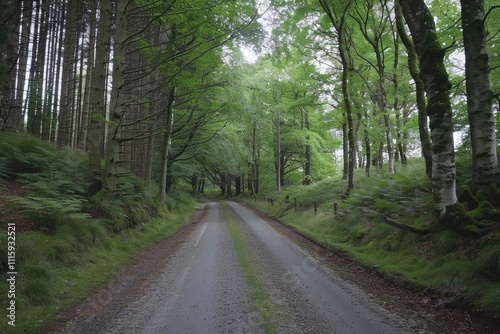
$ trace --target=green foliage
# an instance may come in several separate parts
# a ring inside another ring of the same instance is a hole
[[[482,276],[497,283],[500,283],[500,244],[496,244],[485,248],[481,250],[474,262],[477,266],[478,271],[480,272]]]
[[[40,227],[53,232],[58,227],[72,221],[84,221],[90,219],[90,215],[83,213],[82,209],[86,202],[85,191],[88,181],[86,177],[84,158],[76,153],[68,151],[58,151],[53,147],[27,136],[1,134],[3,140],[0,145],[0,150],[9,178],[17,181],[22,185],[27,194],[22,196],[13,196],[5,197],[8,203],[6,207],[24,215]]]
[[[48,198],[37,195],[25,196],[24,197],[16,196],[8,198],[9,202],[13,205],[19,208],[19,212],[25,215],[39,226],[53,231],[69,222],[76,221],[82,222],[92,218],[89,214],[81,212],[84,201],[79,198],[73,198],[69,197],[63,198]]]
[[[432,212],[432,199],[430,191],[430,181],[423,171],[416,168],[420,162],[420,160],[410,162],[407,168],[394,175],[386,174],[382,177],[372,177],[368,178],[364,177],[358,190],[353,193],[346,201],[346,206],[360,208],[370,214],[376,214],[406,216],[412,217],[424,215],[428,212]]]
[[[136,176],[122,177],[123,191],[111,200],[104,199],[101,193],[91,197],[87,192],[89,181],[86,176],[86,160],[81,154],[65,150],[60,150],[27,136],[0,133],[0,165],[3,182],[10,182],[20,189],[16,196],[5,196],[1,198],[2,219],[17,224],[16,251],[18,324],[13,332],[37,332],[61,309],[77,302],[118,273],[134,253],[168,235],[180,228],[194,208],[192,198],[186,194],[174,194],[168,199],[169,207],[159,202],[156,185],[146,183]],[[7,272],[7,247],[0,247],[0,275]],[[5,230],[0,229],[0,245],[7,245],[7,235]],[[7,286],[4,281],[0,286],[0,295],[7,296]],[[8,301],[3,297],[0,301],[0,307],[5,308]],[[0,324],[0,332],[7,326],[3,318]],[[130,241],[124,244],[123,238]]]
[[[115,196],[111,198],[106,198],[104,192],[100,192],[91,198],[85,206],[85,210],[91,212],[94,217],[102,219],[112,231],[116,233],[125,229],[139,225],[144,225],[152,217],[156,216],[163,204],[159,202],[157,187],[153,185],[147,185],[141,178],[134,176],[126,176],[121,179],[123,185],[119,196]]]
[[[444,255],[454,251],[458,249],[460,245],[460,241],[461,239],[460,235],[456,232],[449,230],[444,230],[437,233],[432,236],[432,241],[433,248],[438,255]]]

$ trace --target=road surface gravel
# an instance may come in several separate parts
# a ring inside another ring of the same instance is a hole
[[[239,333],[361,333],[415,333],[460,332],[440,322],[436,316],[405,308],[413,307],[401,290],[386,288],[384,283],[375,283],[382,279],[348,263],[331,260],[336,256],[277,223],[235,202],[206,202],[195,220],[173,237],[164,240],[141,254],[125,273],[107,286],[98,291],[77,307],[62,315],[60,322],[51,328],[51,333],[148,333],[201,333],[206,334]],[[244,256],[248,261],[262,291],[256,291],[242,265],[241,255],[236,250],[235,239],[227,220],[228,215],[243,241]],[[258,292],[271,307],[271,312],[259,308],[255,298]],[[357,282],[362,275],[370,284],[352,284],[350,278]],[[380,298],[385,290],[403,295]],[[469,326],[466,332],[481,333],[473,330],[474,326]],[[265,320],[265,312],[272,314]]]

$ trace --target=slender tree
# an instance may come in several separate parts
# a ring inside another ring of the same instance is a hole
[[[89,153],[89,174],[92,175],[101,168],[101,161],[103,154],[102,148],[104,139],[102,130],[104,125],[103,121],[106,113],[106,100],[105,96],[107,93],[106,85],[107,65],[107,59],[109,59],[110,45],[111,15],[111,1],[100,1],[99,18],[97,30],[95,53],[95,62],[92,68],[90,91],[90,118],[87,141]]]
[[[120,151],[123,138],[120,137],[121,131],[120,127],[128,108],[126,97],[124,93],[125,85],[131,83],[126,83],[125,76],[128,66],[125,60],[127,33],[127,8],[128,0],[117,0],[115,14],[115,27],[113,49],[113,63],[112,80],[113,86],[111,91],[110,104],[110,114],[105,154],[104,180],[103,189],[106,195],[111,197],[120,191]]]
[[[90,120],[91,106],[92,101],[91,96],[92,81],[95,58],[95,50],[97,27],[97,15],[98,9],[96,4],[87,2],[86,5],[86,13],[88,13],[87,20],[90,21],[88,35],[88,43],[85,44],[85,48],[87,55],[86,61],[85,84],[83,94],[82,110],[81,125],[78,137],[77,148],[84,151],[88,151],[88,144],[87,146]]]
[[[164,128],[164,133],[161,156],[160,183],[160,197],[163,201],[165,199],[167,191],[167,180],[169,169],[169,153],[171,146],[173,129],[174,119],[174,111],[175,95],[176,89],[174,85],[169,91],[166,114],[166,118]]]
[[[412,35],[419,61],[420,73],[427,96],[427,113],[430,119],[432,158],[432,183],[434,208],[441,218],[446,214],[447,208],[457,203],[456,188],[456,175],[452,117],[452,111],[449,93],[450,85],[447,72],[444,63],[444,57],[445,53],[438,39],[433,16],[423,0],[400,0],[401,8]]]
[[[347,20],[350,7],[355,3],[351,0],[344,0],[334,4],[327,0],[319,0],[320,4],[337,33],[338,42],[338,51],[340,56],[342,68],[342,85],[343,107],[346,114],[348,134],[348,158],[349,162],[348,171],[348,184],[346,194],[349,194],[354,187],[355,150],[356,143],[354,133],[354,124],[351,97],[349,91],[349,73],[351,66],[349,49],[351,41]]]
[[[76,89],[78,54],[80,40],[80,36],[83,2],[74,0],[68,0],[67,7],[67,17],[65,26],[64,39],[61,87],[61,106],[58,117],[57,140],[57,146],[60,148],[68,146],[72,146],[75,135],[74,130],[75,113],[77,105],[76,104],[77,93]]]
[[[422,156],[424,157],[426,174],[430,177],[432,176],[432,162],[431,145],[428,127],[426,101],[425,94],[424,83],[420,76],[418,57],[415,47],[410,37],[406,32],[404,19],[399,1],[395,1],[395,15],[397,28],[400,39],[405,46],[408,56],[408,66],[410,74],[415,84],[416,103],[418,112],[418,125]]]
[[[377,74],[376,87],[372,88],[373,98],[378,107],[378,112],[383,118],[389,164],[389,171],[392,175],[395,171],[394,156],[394,150],[392,136],[392,126],[390,120],[390,108],[388,102],[386,59],[386,36],[391,36],[392,32],[390,31],[391,23],[390,11],[386,0],[380,2],[371,0],[360,3],[358,1],[354,7],[354,13],[350,15],[356,21],[362,35],[373,51],[376,59],[373,61],[361,53],[357,52],[358,56],[362,58],[368,65],[374,69]],[[379,150],[378,162],[381,163],[383,158],[382,150]]]
[[[472,174],[473,187],[479,192],[487,194],[491,192],[491,185],[497,182],[500,175],[497,154],[495,118],[493,112],[493,92],[490,85],[489,68],[489,59],[487,47],[487,34],[485,26],[484,0],[461,0],[462,24],[465,54],[465,65],[467,100],[468,117],[470,127],[473,163]]]
[[[21,2],[1,1],[2,9],[0,16],[0,105],[0,130],[9,125],[15,127],[18,117],[19,110],[11,107],[16,99],[15,82],[16,71],[15,71],[18,60],[17,52],[18,48],[17,36],[20,29],[19,21],[21,13]]]

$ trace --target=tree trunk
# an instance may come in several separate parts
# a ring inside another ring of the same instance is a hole
[[[221,195],[225,195],[227,190],[227,181],[226,174],[222,173],[221,172],[220,179],[220,183]]]
[[[259,163],[260,159],[260,152],[257,152],[257,162],[255,165],[255,171],[253,183],[253,194],[255,195],[259,193],[260,185],[260,167]]]
[[[61,76],[64,50],[62,46],[64,42],[64,38],[65,24],[59,24],[59,28],[56,35],[58,40],[57,44],[59,47],[57,50],[57,55],[55,77],[56,78],[55,83],[54,92],[53,107],[51,119],[50,134],[50,143],[56,143],[57,139],[58,116],[60,109],[60,105],[61,97],[59,93],[60,83],[61,80],[59,80],[60,76]],[[60,22],[65,22],[67,19],[67,3],[63,2],[59,17]]]
[[[418,113],[418,124],[422,155],[424,157],[426,174],[430,177],[432,177],[432,158],[431,145],[427,121],[427,110],[425,94],[424,83],[420,77],[420,71],[418,67],[418,56],[413,43],[409,36],[407,35],[403,19],[403,15],[399,1],[395,1],[395,11],[397,27],[400,38],[406,48],[408,55],[408,64],[410,75],[415,83],[416,93],[416,98]]]
[[[390,111],[388,101],[386,84],[387,76],[385,72],[384,39],[384,35],[391,33],[387,28],[390,21],[389,9],[387,5],[386,1],[382,1],[377,9],[377,15],[372,14],[375,10],[375,2],[370,1],[366,1],[362,10],[363,4],[354,11],[356,14],[352,15],[353,19],[357,22],[361,33],[373,50],[376,62],[368,62],[371,67],[376,71],[378,78],[376,85],[373,89],[373,98],[376,102],[379,112],[383,118],[389,165],[389,173],[394,174],[395,170],[394,157],[394,149],[392,141],[392,128],[389,115]],[[380,151],[380,156],[383,157],[383,145]]]
[[[353,118],[352,105],[348,87],[350,62],[350,52],[348,47],[351,42],[346,21],[350,6],[353,5],[354,1],[347,1],[338,8],[326,0],[319,0],[319,2],[337,32],[338,40],[338,48],[341,60],[342,68],[342,91],[344,108],[346,115],[348,146],[348,163],[349,163],[347,175],[348,179],[348,184],[346,194],[349,195],[354,186],[355,149],[356,143],[354,133],[354,123]],[[339,10],[342,12],[337,12]]]
[[[372,162],[371,145],[368,128],[369,116],[367,111],[365,111],[365,115],[366,123],[364,127],[364,133],[365,153],[366,157],[365,170],[365,175],[368,177],[372,176],[371,175],[371,164]]]
[[[401,8],[414,40],[415,48],[419,58],[420,68],[420,75],[423,81],[428,100],[427,107],[427,113],[430,118],[432,158],[432,177],[433,199],[434,208],[441,218],[445,215],[447,208],[457,203],[455,158],[453,136],[452,112],[449,94],[450,85],[444,62],[445,53],[438,40],[433,16],[423,0],[400,0]]]
[[[25,107],[27,111],[27,123],[26,127],[28,133],[35,136],[39,136],[39,129],[36,127],[39,123],[37,119],[37,111],[38,95],[41,91],[36,77],[37,75],[37,64],[40,40],[39,39],[39,33],[40,17],[41,7],[40,0],[36,0],[35,7],[35,15],[33,19],[34,23],[33,30],[33,41],[31,45],[31,60],[28,83],[27,103]]]
[[[87,141],[87,145],[89,152],[89,175],[93,176],[101,167],[102,148],[104,139],[102,130],[103,126],[103,121],[106,110],[106,73],[108,54],[110,51],[110,31],[111,5],[110,1],[101,1],[101,6],[99,12],[98,30],[96,39],[95,64],[92,70],[90,100],[90,117]]]
[[[78,17],[81,13],[78,12],[79,1],[73,0],[69,0],[67,4],[67,17],[64,35],[64,48],[61,92],[62,96],[58,122],[57,137],[57,147],[61,148],[72,145],[73,132],[72,123],[74,119],[75,101],[75,85],[76,75],[75,68],[77,51],[79,22]]]
[[[175,178],[173,172],[173,165],[175,161],[169,152],[169,157],[167,163],[166,183],[165,189],[166,193],[170,193],[174,191],[175,183]]]
[[[58,51],[61,47],[58,43],[58,28],[61,16],[61,4],[54,4],[49,7],[50,12],[49,17],[50,25],[48,29],[48,35],[47,37],[48,47],[45,74],[44,93],[45,91],[44,102],[41,135],[42,140],[49,141],[51,134],[51,127],[53,123],[52,118],[54,114],[54,109],[58,108],[53,102],[57,93],[54,89],[58,80],[56,67],[57,61]]]
[[[342,89],[344,102],[344,106],[346,113],[347,122],[348,138],[349,149],[348,150],[349,163],[348,170],[348,186],[345,194],[350,194],[351,190],[354,189],[354,178],[355,156],[355,147],[356,143],[354,135],[354,125],[352,109],[350,98],[350,95],[348,91],[348,59],[347,50],[345,44],[346,41],[341,41],[339,45],[343,67],[342,65]],[[343,36],[344,30],[341,30],[341,35],[338,40],[342,40],[346,37]]]
[[[194,175],[191,175],[191,193],[196,195],[197,193],[198,179],[196,174],[192,174]]]
[[[7,120],[6,128],[22,132],[24,125],[24,116],[23,109],[24,95],[28,62],[30,32],[32,11],[32,1],[23,1],[18,3],[21,7],[20,20],[19,26],[20,30],[15,30],[21,33],[19,39],[19,35],[15,36],[17,44],[19,42],[16,75],[15,95],[11,103],[10,111]]]
[[[167,108],[166,113],[166,121],[163,140],[162,149],[160,179],[160,197],[163,201],[166,197],[167,187],[168,159],[168,156],[170,148],[173,128],[173,117],[175,98],[175,87],[171,87],[169,92],[169,96]]]
[[[401,119],[401,115],[399,101],[399,82],[398,78],[399,56],[399,40],[397,32],[393,31],[394,51],[393,77],[392,79],[394,92],[394,98],[393,107],[396,116],[396,120],[397,152],[394,154],[396,162],[398,157],[400,157],[402,165],[405,166],[407,165],[406,153],[403,144],[401,129],[402,124]]]
[[[232,191],[232,176],[231,174],[227,174],[226,186],[227,186],[226,196],[229,198],[231,198],[233,196]]]
[[[95,49],[94,46],[96,42],[96,27],[97,23],[96,14],[97,10],[96,5],[92,4],[89,4],[90,17],[89,40],[87,46],[87,50],[88,54],[86,66],[85,82],[82,111],[82,124],[78,138],[77,147],[83,151],[88,151],[88,139],[90,122],[91,106],[91,87],[93,76],[93,69],[95,53]]]
[[[311,147],[309,141],[310,139],[309,134],[306,136],[307,143],[305,147],[305,167],[304,174],[305,174],[303,182],[304,185],[308,185],[312,183],[311,158]],[[306,110],[304,115],[305,119],[305,127],[307,131],[310,131],[310,125],[309,114],[307,110]]]
[[[153,136],[149,136],[147,140],[146,155],[146,159],[144,168],[145,168],[144,180],[147,182],[151,182],[152,178],[152,170],[153,160],[154,144],[154,140]]]
[[[493,111],[493,92],[491,88],[489,77],[489,59],[486,44],[486,38],[484,4],[484,0],[461,0],[462,23],[465,53],[465,65],[467,100],[468,115],[470,127],[473,164],[472,174],[473,188],[479,192],[486,193],[490,192],[492,183],[497,182],[500,174],[497,156],[495,119]]]
[[[127,18],[125,13],[127,0],[118,0],[116,10],[116,28],[114,36],[114,41],[113,74],[112,81],[113,85],[110,100],[110,123],[108,131],[108,138],[106,144],[104,181],[104,189],[107,196],[112,197],[119,191],[119,174],[120,152],[122,142],[120,136],[120,126],[126,113],[126,103],[124,95],[122,92],[125,84],[124,73],[126,72],[125,53],[125,47],[124,43],[126,39]]]
[[[200,179],[198,187],[198,194],[202,194],[204,193],[205,179],[203,178],[201,179]]]
[[[237,196],[241,195],[242,191],[241,184],[241,176],[235,176],[235,195]]]
[[[389,165],[389,173],[391,174],[395,174],[394,149],[392,141],[391,126],[387,109],[384,113],[384,122],[386,134],[386,139],[388,155]]]
[[[283,175],[282,172],[282,160],[281,137],[281,121],[280,112],[278,108],[277,112],[276,129],[276,163],[275,161],[276,167],[275,165],[276,173],[276,190],[279,194],[281,192],[282,180]]]
[[[12,4],[7,1],[7,8],[1,8],[5,12],[1,14],[2,19],[2,23],[0,39],[0,130],[7,126],[8,123],[13,124],[11,120],[15,119],[16,114],[21,110],[13,107],[16,95],[16,66],[18,60],[20,23],[19,20],[21,16],[21,2],[16,2]],[[22,92],[17,92],[19,94]]]
[[[348,179],[349,171],[349,144],[348,129],[345,110],[344,111],[343,119],[344,118],[342,125],[342,141],[343,163],[343,171],[342,180],[346,180]]]

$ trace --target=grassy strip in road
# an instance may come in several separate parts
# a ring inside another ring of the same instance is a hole
[[[252,290],[251,296],[262,320],[263,327],[266,333],[270,334],[275,333],[275,325],[272,320],[273,310],[273,306],[268,297],[264,287],[257,274],[252,267],[251,263],[251,259],[249,255],[248,247],[241,232],[237,226],[233,215],[230,208],[224,204],[223,207],[225,220],[227,221],[239,261],[241,265],[247,281]]]

